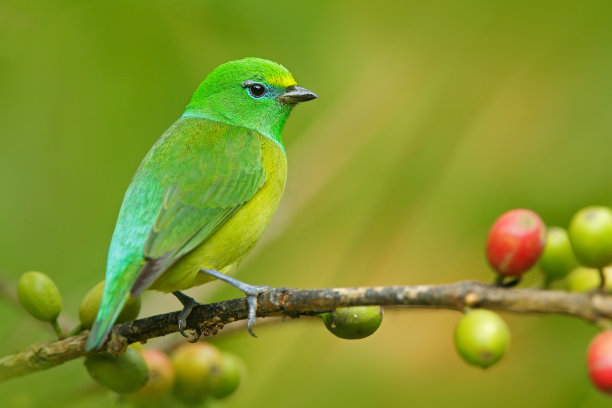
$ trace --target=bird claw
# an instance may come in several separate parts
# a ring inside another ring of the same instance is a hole
[[[254,332],[252,327],[256,322],[257,297],[255,296],[247,295],[247,301],[249,309],[249,314],[247,324],[247,331],[253,338],[257,338],[257,336]]]
[[[188,339],[188,342],[193,343],[194,343],[198,342],[203,333],[202,329],[198,326],[195,330],[195,333],[192,337]]]
[[[197,327],[195,336],[191,336],[185,332],[187,324],[187,319],[194,307],[200,305],[200,304],[192,298],[182,293],[182,292],[177,291],[173,293],[177,298],[183,305],[184,307],[180,313],[178,321],[178,328],[180,333],[183,337],[188,338],[190,342],[194,343],[198,341],[202,333],[201,328]]]
[[[253,326],[256,322],[257,298],[260,294],[270,289],[270,287],[263,285],[259,286],[247,284],[236,279],[228,276],[218,271],[214,270],[202,269],[202,272],[221,280],[238,289],[245,293],[249,310],[248,313],[247,330],[252,337],[257,338],[257,336],[253,330]]]

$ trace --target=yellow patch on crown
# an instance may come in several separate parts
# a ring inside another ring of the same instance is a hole
[[[291,75],[285,75],[281,76],[275,76],[271,78],[269,78],[267,82],[271,85],[282,88],[286,88],[288,87],[297,85],[297,83]]]

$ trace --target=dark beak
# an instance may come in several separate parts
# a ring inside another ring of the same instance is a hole
[[[316,94],[302,87],[296,85],[288,87],[284,93],[277,97],[278,100],[284,103],[290,104],[294,104],[298,103],[312,100],[318,97]]]

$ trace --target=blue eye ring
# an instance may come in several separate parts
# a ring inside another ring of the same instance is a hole
[[[250,80],[247,80],[242,83],[242,87],[246,88],[248,93],[252,98],[259,99],[266,95],[268,91],[267,87],[264,84]]]

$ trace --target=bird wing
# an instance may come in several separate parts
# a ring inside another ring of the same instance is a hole
[[[265,173],[261,159],[261,141],[251,130],[225,125],[222,130],[204,132],[191,130],[192,140],[201,147],[188,168],[183,165],[178,173],[173,177],[166,174],[162,183],[165,190],[165,197],[144,245],[143,253],[146,261],[131,290],[131,295],[136,296],[144,290],[159,276],[183,256],[201,244],[232,216],[235,212],[257,192],[265,180]]]
[[[170,127],[148,153],[136,173],[125,195],[109,251],[105,287],[98,313],[87,343],[87,350],[98,349],[103,342],[130,294],[135,296],[143,291],[159,276],[183,256],[206,240],[245,203],[254,196],[264,182],[266,177],[262,162],[261,141],[258,134],[250,130],[196,117],[183,117]]]

